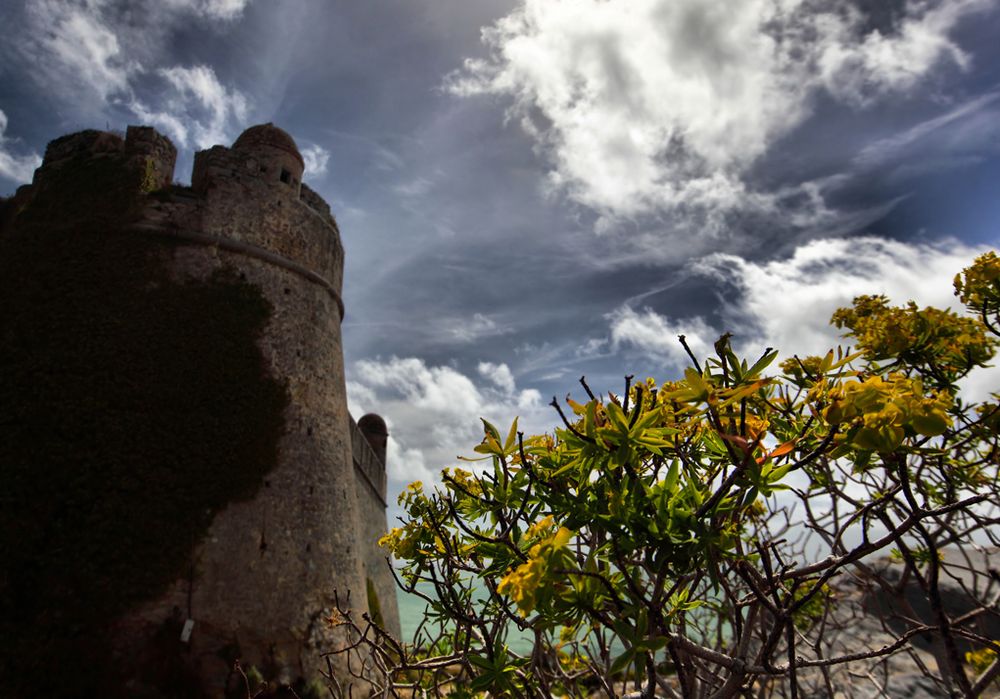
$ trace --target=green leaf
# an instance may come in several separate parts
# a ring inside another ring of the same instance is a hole
[[[499,432],[496,427],[489,422],[483,418],[480,418],[483,425],[485,434],[490,437],[499,445],[500,440],[500,436]]]
[[[504,444],[504,453],[510,453],[514,447],[517,434],[518,418],[515,417]]]
[[[617,675],[630,665],[636,657],[636,653],[634,648],[630,647],[623,652],[613,663],[610,670],[610,675]]]
[[[470,663],[479,668],[489,671],[494,671],[494,665],[488,659],[478,655],[471,654],[467,656]]]
[[[766,352],[743,376],[744,380],[752,379],[771,364],[778,355],[778,350],[771,350],[770,352]]]
[[[610,402],[605,405],[605,410],[611,424],[623,433],[628,434],[629,430],[627,418],[620,406],[613,402]]]
[[[676,492],[679,473],[679,462],[675,459],[671,464],[664,482],[664,487],[672,494]]]

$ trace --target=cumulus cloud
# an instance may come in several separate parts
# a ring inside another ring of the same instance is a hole
[[[711,343],[725,330],[735,333],[733,341],[740,354],[758,356],[766,345],[782,350],[783,356],[821,354],[835,346],[849,344],[828,322],[835,309],[850,305],[856,295],[884,294],[896,305],[912,299],[919,305],[960,310],[961,305],[953,295],[952,278],[984,250],[951,240],[937,245],[907,243],[875,237],[815,240],[797,248],[791,256],[763,262],[750,261],[733,254],[716,254],[699,260],[694,269],[736,289],[735,298],[729,298],[724,327],[714,328],[697,319],[682,322],[669,319],[648,309],[640,313],[624,307],[611,316],[611,335],[615,342],[630,345],[676,368],[686,363],[686,357],[678,351],[676,336],[687,329],[688,342],[701,358],[712,352]],[[965,383],[969,399],[983,399],[1000,384],[1000,372],[993,369],[976,372]]]
[[[327,168],[330,155],[329,151],[318,145],[313,144],[305,147],[300,150],[305,164],[304,176],[311,177],[323,175],[327,172]]]
[[[819,92],[861,106],[886,94],[906,92],[938,65],[967,66],[968,58],[948,37],[960,19],[989,4],[988,0],[909,2],[892,31],[867,30],[864,15],[846,0],[824,3],[807,0],[747,0],[737,3],[714,0],[525,0],[521,6],[482,32],[491,53],[489,59],[471,59],[447,80],[447,88],[459,95],[492,94],[511,98],[510,117],[517,120],[551,161],[550,186],[602,215],[599,225],[610,228],[615,218],[692,208],[704,211],[723,211],[743,207],[771,208],[779,204],[771,194],[749,190],[744,176],[748,168],[778,140],[805,121]]]
[[[508,366],[504,363],[495,364],[488,362],[480,362],[477,368],[479,373],[482,377],[487,379],[500,389],[507,394],[512,394],[515,389],[515,382],[512,374]]]
[[[430,366],[423,359],[394,357],[387,360],[363,360],[355,363],[347,386],[350,409],[354,415],[375,411],[386,419],[390,433],[388,464],[390,488],[398,488],[414,479],[435,481],[442,468],[457,465],[457,456],[476,456],[472,450],[482,437],[481,416],[499,427],[505,430],[516,416],[520,416],[519,428],[529,433],[544,431],[552,426],[551,409],[542,402],[540,394],[534,389],[518,389],[513,374],[505,364],[478,363],[479,381],[450,366]],[[464,468],[471,469],[474,465],[462,464]]]
[[[936,245],[909,243],[875,237],[861,237],[852,239],[829,239],[812,241],[796,249],[790,257],[763,262],[752,262],[730,254],[717,254],[702,259],[697,266],[700,271],[737,287],[742,296],[727,319],[734,324],[746,317],[755,329],[756,338],[790,353],[823,353],[838,340],[835,330],[827,324],[836,308],[847,305],[858,295],[883,293],[897,304],[912,299],[922,306],[951,307],[957,310],[961,306],[953,295],[952,280],[981,251],[952,240]]]
[[[0,177],[19,183],[25,183],[31,181],[35,169],[41,164],[42,160],[38,154],[34,153],[19,155],[12,153],[10,149],[11,140],[5,137],[8,119],[4,112],[0,109]]]

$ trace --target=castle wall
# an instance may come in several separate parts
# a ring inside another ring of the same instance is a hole
[[[233,503],[216,517],[194,556],[196,572],[191,580],[178,580],[167,595],[143,607],[132,621],[153,628],[171,615],[175,606],[196,623],[189,644],[202,676],[214,679],[220,692],[228,672],[228,658],[219,656],[218,650],[235,645],[244,664],[264,669],[274,679],[290,681],[299,676],[315,676],[327,667],[319,652],[337,647],[337,634],[326,622],[334,610],[334,589],[350,594],[358,609],[366,608],[364,571],[360,552],[364,549],[349,436],[350,419],[346,408],[338,305],[324,288],[260,260],[195,244],[176,247],[173,263],[179,278],[206,279],[220,269],[234,269],[259,288],[275,307],[261,344],[273,374],[286,380],[291,402],[286,412],[286,433],[279,445],[279,462],[252,501]]]
[[[147,601],[117,622],[122,652],[161,631],[166,620],[178,618],[195,622],[187,642],[188,659],[208,687],[210,696],[221,696],[234,658],[262,669],[269,678],[290,681],[298,677],[315,677],[328,666],[322,654],[345,641],[327,621],[334,611],[334,588],[360,612],[378,606],[388,629],[399,633],[395,584],[376,541],[385,530],[385,466],[360,435],[347,410],[341,332],[344,253],[337,226],[325,202],[301,182],[301,157],[265,127],[253,127],[231,149],[220,146],[196,154],[191,189],[164,190],[142,199],[142,205],[121,222],[129,234],[160,242],[159,253],[177,283],[210,280],[222,272],[258,287],[273,309],[258,343],[271,374],[286,383],[290,401],[285,413],[286,430],[278,446],[278,462],[252,500],[231,503],[218,513],[194,552],[192,568],[157,599]],[[79,156],[117,158],[134,173],[140,194],[161,189],[171,182],[176,153],[169,141],[150,128],[130,127],[125,141],[111,134],[88,132],[54,141],[35,184],[44,187],[45,173]],[[367,599],[370,588],[379,602]]]
[[[391,573],[386,551],[376,543],[386,529],[386,493],[387,481],[385,465],[370,445],[362,431],[352,418],[351,423],[352,450],[355,472],[355,495],[358,507],[359,539],[362,567],[368,593],[368,610],[374,619],[396,638],[400,639],[401,635],[395,579]]]

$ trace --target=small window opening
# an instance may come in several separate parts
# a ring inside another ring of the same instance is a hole
[[[289,183],[291,179],[291,175],[290,172],[283,168],[282,169],[280,175],[280,180],[285,183]]]

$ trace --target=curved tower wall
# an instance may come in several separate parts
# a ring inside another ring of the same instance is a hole
[[[217,146],[196,154],[191,188],[161,189],[172,180],[175,152],[168,140],[150,128],[130,127],[125,140],[99,132],[85,144],[54,142],[33,187],[43,187],[46,169],[59,167],[61,148],[117,153],[140,172],[140,188],[150,193],[126,230],[160,241],[175,281],[207,280],[224,271],[259,288],[272,307],[271,319],[258,343],[272,375],[286,383],[290,399],[277,464],[252,500],[231,503],[215,516],[205,537],[195,548],[190,571],[173,582],[166,593],[139,606],[116,623],[120,651],[125,657],[161,631],[167,619],[185,621],[184,654],[210,696],[221,696],[234,658],[263,669],[268,678],[286,681],[316,676],[328,666],[321,654],[344,642],[328,621],[334,609],[334,588],[360,612],[377,607],[390,630],[399,631],[393,579],[375,542],[385,530],[385,465],[360,437],[347,409],[341,333],[344,253],[336,223],[323,199],[301,183],[302,159],[289,136],[270,125],[249,128],[231,148]]]
[[[172,593],[141,611],[141,617],[157,619],[178,606],[195,622],[190,642],[195,655],[206,659],[235,640],[244,662],[271,668],[287,681],[299,676],[314,676],[327,666],[319,651],[332,649],[341,641],[327,620],[334,610],[334,588],[362,610],[367,609],[365,548],[385,528],[385,512],[358,498],[345,385],[341,332],[344,253],[336,223],[317,194],[301,197],[302,162],[289,137],[286,148],[273,144],[285,134],[267,126],[249,128],[231,149],[218,146],[196,154],[192,182],[196,201],[151,202],[137,228],[158,229],[170,235],[209,239],[175,249],[174,264],[178,275],[205,279],[222,268],[238,269],[240,276],[261,289],[274,308],[261,345],[275,375],[285,379],[290,396],[279,463],[253,501],[233,504],[216,518],[197,555],[194,581],[178,581]],[[202,674],[224,678],[221,666]]]

